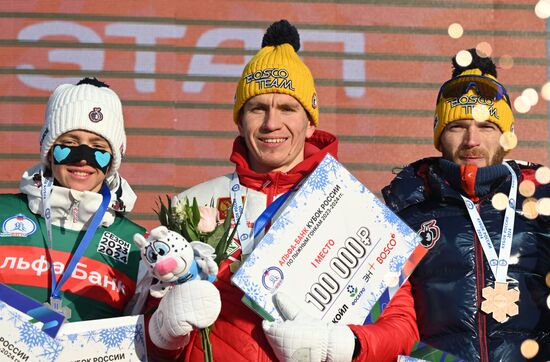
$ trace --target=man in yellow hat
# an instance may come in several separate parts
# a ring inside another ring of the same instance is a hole
[[[239,136],[235,139],[230,160],[236,165],[233,173],[210,180],[185,191],[174,198],[175,205],[183,200],[196,198],[200,205],[214,204],[221,219],[225,219],[229,204],[235,203],[234,221],[238,243],[228,259],[221,264],[216,285],[221,295],[221,312],[210,334],[215,361],[243,361],[292,360],[305,355],[312,361],[349,361],[353,359],[375,361],[392,361],[399,354],[406,354],[418,337],[410,288],[407,283],[396,295],[377,323],[367,326],[354,326],[336,325],[306,318],[282,296],[275,301],[286,321],[278,323],[265,322],[242,302],[243,293],[230,283],[230,279],[243,257],[251,253],[253,249],[252,227],[259,215],[278,197],[291,189],[311,173],[327,153],[337,156],[337,139],[333,135],[318,129],[319,113],[314,81],[309,69],[298,56],[299,38],[297,30],[283,19],[270,26],[263,38],[262,47],[245,67],[237,87],[233,112],[233,119],[239,130]],[[203,361],[203,352],[198,332],[194,331],[189,334],[189,342],[179,357],[187,361]],[[174,335],[173,349],[177,348],[178,336]]]
[[[535,176],[541,165],[503,160],[509,149],[503,149],[514,136],[514,119],[507,90],[496,80],[496,67],[490,58],[478,55],[475,49],[469,49],[473,61],[467,66],[461,66],[453,59],[454,71],[451,79],[443,84],[437,97],[434,131],[434,144],[443,156],[419,160],[403,169],[383,192],[386,204],[423,237],[423,245],[430,249],[410,278],[421,340],[426,343],[469,361],[525,361],[520,348],[524,340],[534,346],[535,360],[546,361],[550,358],[550,311],[547,304],[548,288],[545,284],[550,267],[550,222],[549,217],[522,211],[522,206],[528,197],[539,199],[550,197],[550,186],[537,181]],[[518,186],[522,181],[533,186],[530,193],[518,193]]]

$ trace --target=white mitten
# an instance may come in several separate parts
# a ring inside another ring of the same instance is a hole
[[[355,345],[354,334],[348,326],[323,322],[308,315],[292,302],[286,294],[279,292],[273,297],[274,304],[284,320],[283,322],[273,322],[263,321],[263,328],[268,341],[279,361],[310,361],[314,362],[351,361]]]
[[[155,345],[161,348],[172,350],[181,348],[189,342],[189,334],[193,328],[201,329],[209,326],[215,322],[221,310],[221,303],[219,291],[213,284],[207,281],[199,280],[193,280],[182,284],[174,286],[162,299],[157,309],[151,318],[148,329],[151,340]]]

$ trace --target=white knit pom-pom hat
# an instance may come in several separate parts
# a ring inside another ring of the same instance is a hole
[[[59,85],[50,97],[45,114],[45,122],[42,128],[40,139],[41,162],[45,165],[49,165],[48,160],[48,153],[57,138],[67,132],[74,130],[83,130],[92,132],[101,136],[110,143],[113,154],[113,160],[107,176],[116,173],[119,168],[126,149],[126,137],[121,102],[116,93],[101,82],[95,79],[84,79],[76,85],[68,84]]]

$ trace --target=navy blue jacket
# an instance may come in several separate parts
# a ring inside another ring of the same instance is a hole
[[[509,286],[520,288],[519,315],[509,318],[505,323],[499,323],[480,310],[482,288],[494,284],[494,278],[459,192],[464,193],[460,181],[458,166],[449,167],[450,162],[435,158],[427,158],[416,162],[403,169],[390,184],[382,190],[387,205],[424,238],[423,242],[429,251],[410,278],[421,339],[425,343],[458,356],[467,361],[525,361],[520,352],[520,344],[527,339],[533,339],[538,342],[540,349],[537,356],[530,361],[550,361],[550,311],[547,301],[550,291],[545,282],[545,277],[550,271],[550,218],[539,215],[535,220],[524,217],[521,206],[525,198],[518,193],[511,257],[508,273]],[[511,176],[503,165],[490,166],[500,172],[479,172],[489,167],[479,169],[477,178],[475,190],[479,198],[478,209],[497,252],[500,242],[504,213],[492,207],[491,198],[495,193],[502,192],[509,195]],[[534,179],[535,170],[541,166],[531,164],[525,165],[510,161],[509,165],[514,169],[520,182],[524,179]],[[550,197],[550,184],[536,186],[535,198]]]

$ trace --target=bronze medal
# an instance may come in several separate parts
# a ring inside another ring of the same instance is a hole
[[[502,323],[506,321],[510,317],[517,315],[519,311],[518,305],[516,304],[519,300],[519,290],[515,289],[508,289],[508,283],[504,282],[495,282],[495,286],[489,286],[482,289],[482,296],[485,300],[481,303],[481,310],[488,314],[492,314],[493,317],[497,322]]]

